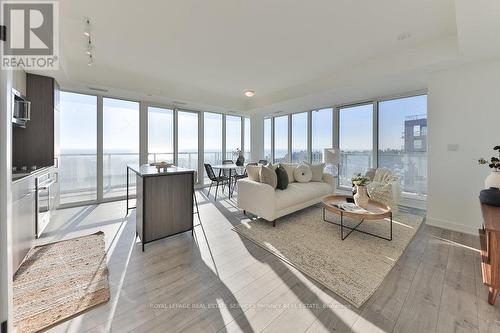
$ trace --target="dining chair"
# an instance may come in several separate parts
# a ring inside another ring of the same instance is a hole
[[[231,169],[231,174],[229,170],[223,169],[222,172],[222,176],[223,176],[229,179],[231,182],[234,175],[234,174]],[[224,165],[234,164],[235,163],[231,160],[223,160],[222,163]],[[225,188],[223,184],[223,193]],[[232,178],[230,179],[228,178]]]
[[[245,167],[243,174],[238,174],[236,173],[233,178],[234,178],[234,185],[232,189],[232,191],[233,193],[236,186],[238,180],[243,179],[248,177],[248,174],[246,169]],[[258,163],[252,162],[253,163],[248,163],[247,166],[258,166]],[[232,193],[231,194],[232,196]]]
[[[217,199],[217,193],[219,184],[225,185],[224,184],[224,182],[230,181],[228,180],[230,179],[224,176],[216,176],[211,165],[212,164],[204,164],[205,170],[209,179],[211,180],[211,183],[209,188],[208,195],[209,196],[213,184],[215,181],[216,185],[215,200]]]

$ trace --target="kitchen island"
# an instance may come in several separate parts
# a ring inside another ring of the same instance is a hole
[[[136,208],[136,235],[140,238],[144,252],[144,244],[157,240],[191,230],[193,233],[193,195],[195,170],[178,167],[170,167],[159,171],[156,167],[145,164],[146,165],[127,165],[127,214],[130,209]],[[129,207],[129,170],[136,174],[136,207]]]

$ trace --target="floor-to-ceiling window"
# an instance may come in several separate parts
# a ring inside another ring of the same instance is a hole
[[[89,95],[67,92],[62,91],[60,95],[60,155],[59,168],[60,204],[65,204],[96,200],[97,198],[97,97]]]
[[[368,104],[339,108],[339,145],[341,152],[341,160],[339,174],[339,182],[341,186],[350,187],[352,176],[357,173],[363,173],[373,166],[372,156],[373,148],[373,103]]]
[[[270,162],[272,159],[272,120],[271,118],[267,118],[265,119],[264,120],[264,159]]]
[[[163,161],[173,163],[174,161],[174,144],[173,140],[174,136],[174,112],[170,109],[154,107],[148,107],[148,159],[150,163],[155,163]]]
[[[182,167],[198,170],[198,146],[199,114],[198,112],[178,111],[177,115],[178,127],[178,165]]]
[[[379,150],[378,151],[378,166],[388,168],[394,171],[395,175],[400,178],[404,192],[420,196],[426,195],[427,191],[427,95],[420,95],[409,97],[379,102],[379,111],[378,120],[379,124],[378,139]]]
[[[295,163],[309,160],[308,151],[308,115],[307,111],[302,113],[292,114],[291,118],[292,124],[291,128],[292,132],[292,140],[291,144],[292,152],[291,161]]]
[[[126,164],[139,164],[139,103],[137,102],[108,98],[103,98],[103,198],[109,198],[125,195],[126,187]],[[135,177],[130,177],[131,181],[132,194],[135,188]]]
[[[311,135],[312,155],[312,163],[318,163],[322,162],[323,158],[323,151],[325,148],[329,148],[333,147],[333,108],[324,108],[326,109],[314,110],[311,113],[312,131]]]
[[[204,163],[212,164],[213,165],[217,164],[221,164],[223,159],[223,115],[221,114],[205,112],[204,115]],[[206,173],[204,170],[205,176],[205,182],[210,184],[210,182],[206,175]]]
[[[245,116],[244,121],[244,153],[245,161],[247,162],[251,162],[251,119]]]
[[[235,161],[238,156],[236,150],[242,148],[241,127],[241,117],[237,116],[231,116],[227,115],[226,118],[226,159]]]
[[[288,160],[288,116],[282,116],[274,118],[274,162],[278,163],[281,162],[287,162]]]

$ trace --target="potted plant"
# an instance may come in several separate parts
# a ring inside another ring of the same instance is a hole
[[[237,156],[237,159],[235,164],[238,166],[243,166],[245,160],[243,152],[241,149],[237,148],[233,153],[233,156]]]
[[[491,157],[489,162],[483,158],[478,159],[478,163],[481,165],[487,165],[490,167],[491,171],[490,175],[486,178],[485,183],[485,187],[488,188],[494,187],[495,188],[500,188],[500,145],[498,145],[493,148],[494,151],[498,152],[498,157]]]
[[[496,206],[500,206],[500,146],[496,145],[493,150],[498,152],[499,157],[491,157],[489,161],[483,158],[478,159],[478,163],[481,165],[487,165],[490,167],[491,171],[487,178],[485,180],[485,189],[480,192],[480,203]]]
[[[370,180],[365,176],[360,173],[354,175],[351,180],[352,184],[356,187],[356,192],[353,197],[356,205],[362,208],[366,208],[368,207],[369,197],[368,197],[366,185],[368,184]]]

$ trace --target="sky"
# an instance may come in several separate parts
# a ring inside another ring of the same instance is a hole
[[[61,150],[80,150],[97,151],[97,98],[93,96],[61,92]],[[139,151],[139,102],[103,98],[103,139],[104,151]],[[383,150],[388,149],[401,149],[404,143],[402,137],[406,116],[426,114],[427,95],[411,97],[379,102],[379,148]],[[372,146],[372,104],[358,106],[340,109],[340,126],[339,139],[341,150],[370,150]],[[150,107],[148,112],[149,128],[148,139],[150,153],[173,152],[173,110]],[[320,150],[332,146],[332,109],[328,108],[312,112],[312,150]],[[198,147],[198,113],[178,112],[179,131],[179,152],[197,151]],[[204,145],[206,151],[222,151],[222,114],[205,113]],[[307,112],[292,115],[292,135],[293,151],[307,150]],[[241,117],[226,115],[226,151],[233,151],[237,148],[241,148]],[[275,117],[275,148],[278,155],[287,150],[288,126],[288,116]],[[265,151],[269,151],[271,144],[270,140],[271,124],[270,119],[265,119],[264,137]]]

